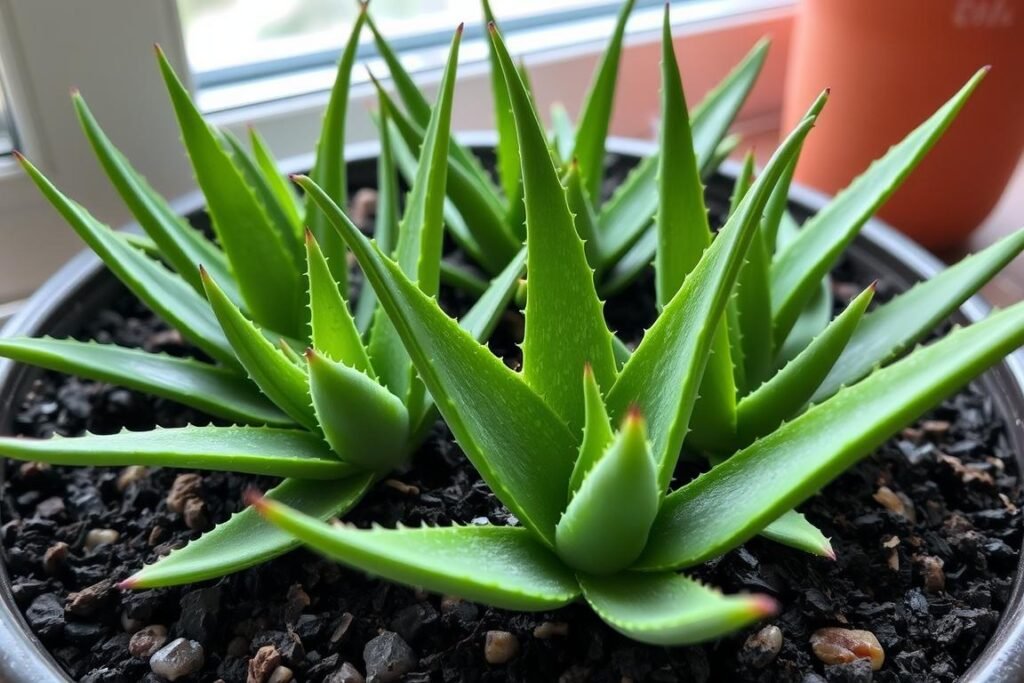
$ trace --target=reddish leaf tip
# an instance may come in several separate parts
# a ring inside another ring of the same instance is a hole
[[[253,487],[247,489],[243,494],[243,499],[246,505],[252,506],[261,514],[266,510],[269,504],[264,495],[259,489]]]
[[[868,289],[869,289],[873,292],[877,291],[878,281],[879,283],[878,279],[875,279],[874,281],[869,284]]]
[[[589,361],[584,363],[584,376],[588,378],[593,378],[594,376],[592,365]]]
[[[153,48],[158,57],[165,57],[165,54],[160,44],[158,43],[153,43]]]
[[[463,33],[464,29],[464,21],[457,26],[456,31],[457,34],[460,35]]]
[[[73,85],[69,88],[70,97],[75,98],[80,97],[80,90],[77,86]]]
[[[750,602],[753,612],[760,617],[767,617],[776,614],[779,610],[779,602],[770,596],[762,594],[750,595]]]
[[[138,584],[137,574],[128,578],[117,583],[116,586],[119,590],[132,590],[136,588]]]
[[[987,73],[991,71],[992,69],[992,65],[990,64],[986,64],[988,65],[984,65],[981,69],[982,72]]]
[[[211,279],[207,270],[203,264],[199,264],[198,268],[201,279],[205,281],[209,281]]]
[[[490,33],[492,34],[496,33],[497,29],[494,21],[489,21],[487,24],[487,28]]]
[[[23,153],[16,149],[14,149],[10,152],[19,163],[25,163],[27,160]]]
[[[837,555],[834,549],[829,544],[824,550],[823,556],[832,561],[837,561]]]
[[[305,241],[307,245],[311,245],[315,242],[315,238],[313,233],[309,227],[305,225],[304,230]]]
[[[626,425],[633,425],[642,422],[644,418],[640,408],[636,403],[631,403],[628,408],[625,420]]]
[[[307,361],[311,363],[320,359],[320,357],[317,353],[313,347],[307,347],[303,354]]]

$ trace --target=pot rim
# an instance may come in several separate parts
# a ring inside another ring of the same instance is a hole
[[[0,680],[19,683],[39,680],[44,673],[55,680],[68,680],[67,674],[29,628],[9,589],[9,579],[0,546],[0,647]],[[978,658],[963,675],[961,681],[1019,680],[1024,677],[1024,554],[1018,548],[1019,557],[1011,594],[996,629]],[[39,329],[52,321],[59,309],[105,268],[102,261],[87,247],[71,259],[40,286],[0,330],[0,337],[38,333]],[[941,261],[915,242],[879,219],[871,217],[858,234],[869,244],[895,258],[919,279],[931,278],[946,267]],[[657,151],[657,143],[633,138],[609,137],[607,144],[608,153],[643,158]],[[813,213],[821,210],[831,198],[826,194],[794,183],[789,191],[789,202],[803,206]],[[370,161],[379,155],[379,141],[370,141],[345,146],[345,163]],[[195,189],[170,203],[177,215],[188,215],[203,210],[205,203],[202,193]],[[1024,394],[1024,350],[1017,350],[999,362]],[[983,318],[993,309],[980,295],[974,295],[958,309],[971,324]],[[457,135],[461,143],[471,147],[492,149],[497,137],[493,131],[472,131]],[[307,169],[313,164],[313,153],[284,159],[279,166],[289,172]],[[9,382],[16,363],[0,357],[0,388]],[[730,179],[737,176],[741,164],[727,159],[718,172]],[[14,396],[2,396],[0,400],[0,413],[7,413],[13,406]],[[140,228],[134,221],[122,229],[138,232]],[[1024,454],[1018,454],[1018,466],[1024,471]],[[0,466],[0,483],[4,475]]]

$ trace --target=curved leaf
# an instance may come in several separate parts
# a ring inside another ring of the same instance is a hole
[[[585,408],[585,417],[582,441],[570,480],[568,500],[572,500],[586,475],[590,472],[611,443],[614,436],[601,393],[590,365],[584,367],[583,380],[583,388]]]
[[[606,577],[579,576],[579,581],[587,601],[599,616],[614,629],[634,640],[654,645],[673,646],[686,645],[710,640],[774,614],[778,608],[775,601],[764,595],[741,595],[727,596],[683,575],[669,574],[640,574],[628,572]]]
[[[237,371],[190,359],[180,358],[112,345],[46,338],[0,338],[0,356],[52,370],[115,384],[170,399],[216,416],[244,423],[278,425],[288,425],[293,422],[265,398],[251,382]]]
[[[828,539],[800,513],[794,510],[790,510],[769,524],[761,530],[760,535],[773,541],[815,555],[835,559],[835,554]]]
[[[118,586],[127,589],[143,589],[197,582],[218,577],[263,563],[301,544],[293,535],[263,520],[253,508],[248,507],[181,548],[147,566]],[[323,481],[287,479],[266,494],[266,498],[277,501],[318,519],[344,514],[364,496],[374,481],[374,475],[361,474],[325,485]]]
[[[345,364],[362,373],[375,377],[361,337],[346,303],[342,297],[327,260],[323,254],[312,232],[307,229],[305,238],[309,288],[310,327],[312,345],[331,359]]]
[[[253,158],[267,186],[273,193],[280,207],[286,214],[288,222],[296,228],[295,239],[301,239],[303,222],[301,213],[300,198],[282,173],[267,143],[254,127],[248,127],[250,145],[252,149]]]
[[[309,479],[338,479],[355,473],[354,467],[339,460],[320,438],[306,431],[259,427],[190,427],[162,428],[138,432],[125,431],[108,435],[89,434],[79,437],[55,437],[44,439],[0,437],[0,453],[7,457],[61,465],[121,466],[138,465],[235,472],[274,476],[291,476]]]
[[[576,231],[584,244],[587,261],[592,266],[600,261],[601,250],[593,205],[583,186],[578,162],[571,160],[564,181],[568,206],[573,218]]]
[[[490,62],[490,72],[495,121],[498,143],[496,147],[498,175],[506,198],[510,199],[517,194],[520,177],[518,146],[514,120],[508,95],[497,54],[494,45],[488,42],[488,50]],[[483,19],[486,24],[495,24],[495,19],[489,1],[482,0]]]
[[[490,526],[357,529],[349,526],[330,526],[265,498],[255,504],[264,517],[323,553],[347,565],[393,581],[445,594],[455,594],[467,599],[505,609],[536,611],[552,609],[568,604],[580,593],[572,571],[565,567],[524,528]]]

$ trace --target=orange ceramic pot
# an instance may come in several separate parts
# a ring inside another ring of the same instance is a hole
[[[805,146],[796,173],[797,181],[831,193],[837,192],[951,96],[980,66],[991,65],[992,69],[941,140],[880,212],[884,219],[928,247],[939,250],[959,244],[982,221],[998,201],[1024,150],[1024,0],[804,0],[799,8],[791,53],[783,118],[788,131],[823,87],[831,87],[831,99]]]

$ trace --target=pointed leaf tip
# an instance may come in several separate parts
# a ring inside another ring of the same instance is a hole
[[[487,24],[487,28],[490,33],[495,33],[497,29],[494,21],[489,21]]]
[[[763,594],[755,594],[750,597],[751,611],[761,618],[772,616],[778,613],[779,609],[779,602],[770,596]]]
[[[264,495],[262,491],[254,487],[249,487],[243,493],[243,500],[246,505],[254,508],[262,514],[270,504]]]
[[[69,93],[72,99],[76,99],[80,97],[80,89],[76,86],[72,85],[69,89]]]
[[[24,154],[16,149],[12,149],[11,153],[19,163],[24,164],[27,160]]]
[[[464,22],[460,22],[456,29],[456,33],[460,35],[463,33],[464,29]]]
[[[212,278],[210,276],[207,270],[203,264],[199,264],[198,268],[201,279],[205,282],[210,282]]]

